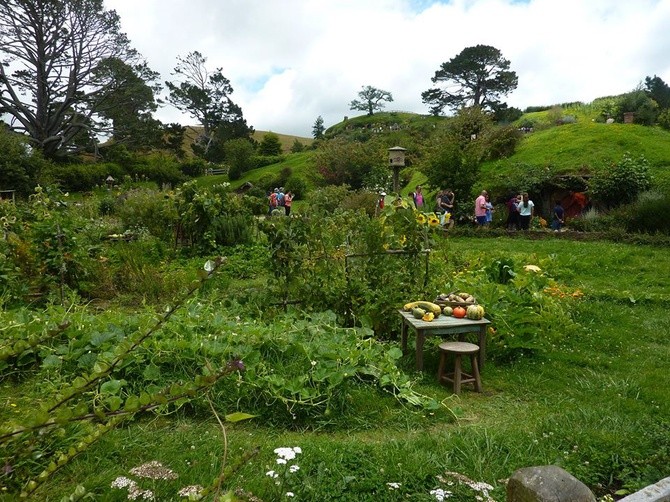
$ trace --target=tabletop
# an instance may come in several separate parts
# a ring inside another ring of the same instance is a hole
[[[478,320],[463,318],[457,318],[450,316],[441,316],[437,317],[432,321],[425,321],[415,318],[412,313],[401,309],[397,311],[402,315],[401,343],[403,352],[407,354],[408,328],[410,325],[416,332],[416,366],[417,370],[423,370],[423,349],[426,336],[458,334],[461,339],[466,333],[477,332],[480,350],[478,356],[480,368],[483,368],[486,357],[486,326],[492,322],[485,318]]]
[[[433,330],[443,328],[455,329],[462,328],[472,329],[474,326],[478,326],[490,324],[489,320],[485,318],[478,320],[474,320],[466,318],[459,318],[441,315],[432,321],[425,321],[415,318],[412,313],[400,309],[399,312],[405,319],[410,324],[417,330],[421,330],[428,329]]]

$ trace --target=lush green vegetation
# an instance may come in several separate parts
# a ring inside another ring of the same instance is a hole
[[[251,219],[222,185],[199,190],[193,183],[168,194],[135,187],[121,202],[103,203],[106,198],[84,198],[74,205],[56,191],[38,191],[27,205],[2,204],[4,237],[0,244],[3,304],[0,355],[2,498],[12,501],[22,490],[43,501],[89,492],[105,500],[125,500],[129,489],[110,487],[122,475],[167,501],[186,485],[201,485],[210,500],[217,489],[241,500],[276,500],[288,491],[306,500],[436,500],[432,490],[450,490],[459,501],[477,495],[465,480],[489,483],[491,498],[504,499],[504,481],[517,467],[557,463],[583,481],[599,495],[629,492],[669,475],[668,358],[669,297],[663,274],[670,258],[663,248],[559,239],[541,232],[545,239],[446,235],[416,220],[413,211],[388,209],[378,218],[343,208],[341,188],[329,187],[295,218]],[[462,288],[476,295],[492,321],[482,395],[467,390],[457,397],[436,383],[437,356],[433,339],[427,348],[424,373],[413,372],[413,355],[399,351],[397,309],[407,301]],[[178,479],[151,480],[131,469],[156,460],[179,475]],[[275,448],[299,446],[301,451],[285,465],[276,463]],[[221,246],[230,237],[249,239],[247,245]],[[174,248],[174,226],[183,228],[181,246]],[[422,250],[430,247],[427,272]],[[208,256],[225,256],[205,264]]]
[[[495,501],[504,498],[504,479],[521,466],[557,463],[586,483],[599,496],[625,494],[669,475],[670,451],[667,395],[669,298],[662,271],[668,269],[668,210],[668,133],[658,128],[602,123],[600,106],[573,104],[525,114],[514,126],[500,127],[475,109],[448,119],[393,112],[353,118],[333,127],[304,151],[278,154],[278,137],[271,136],[259,148],[248,146],[239,179],[229,182],[225,174],[202,176],[212,165],[156,152],[146,155],[110,146],[108,163],[53,164],[26,150],[17,137],[0,132],[8,179],[21,180],[19,203],[0,202],[0,403],[0,497],[11,501],[21,494],[41,500],[122,499],[151,490],[159,500],[175,499],[180,488],[197,485],[208,500],[277,500],[289,492],[307,500],[436,500],[436,490],[450,490],[458,500],[470,500],[483,485]],[[464,202],[472,191],[488,186],[496,196],[521,187],[541,196],[585,183],[601,209],[569,221],[568,232],[552,234],[537,220],[531,233],[513,236],[504,229],[504,208],[498,206],[492,227],[478,232],[467,225],[468,203],[459,204],[463,220],[447,235],[437,228],[434,214],[418,214],[406,206],[376,211],[376,192],[390,185],[385,153],[396,144],[407,148],[407,167],[399,173],[403,196],[423,183],[429,210],[435,188],[456,186]],[[427,347],[425,374],[413,371],[413,357],[399,351],[397,309],[406,302],[458,289],[474,293],[492,321],[482,395],[468,391],[457,397],[435,382],[437,339]],[[281,185],[297,194],[292,218],[267,217],[266,189]],[[152,460],[171,468],[159,479],[142,478],[141,471],[158,469]],[[530,122],[534,129],[520,137],[517,127]],[[108,173],[116,179],[101,187]]]

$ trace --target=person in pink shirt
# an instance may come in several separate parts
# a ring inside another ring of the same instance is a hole
[[[488,194],[486,190],[483,190],[479,196],[475,201],[475,215],[478,226],[484,226],[486,223],[486,208],[487,210],[486,201],[486,197]]]

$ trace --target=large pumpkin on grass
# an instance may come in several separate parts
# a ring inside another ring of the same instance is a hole
[[[454,308],[452,313],[453,317],[460,318],[464,318],[466,315],[466,309],[460,306],[458,306]]]

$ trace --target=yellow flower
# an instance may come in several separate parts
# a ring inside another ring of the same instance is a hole
[[[436,216],[432,215],[428,218],[428,222],[429,226],[434,227],[441,225],[440,224],[440,219]]]
[[[416,218],[417,223],[421,225],[422,225],[426,224],[427,220],[427,216],[422,213],[419,213]]]

